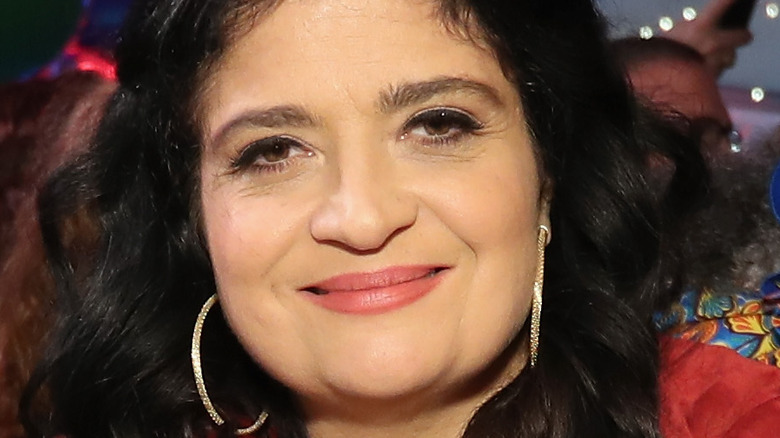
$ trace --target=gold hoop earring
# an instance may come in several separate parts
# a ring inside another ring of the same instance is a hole
[[[530,362],[532,368],[536,365],[538,356],[542,303],[542,296],[544,276],[545,249],[549,236],[549,228],[544,225],[540,225],[537,240],[538,262],[536,275],[534,283],[532,302],[532,308],[530,334]]]
[[[212,421],[219,426],[223,425],[225,421],[216,410],[209,397],[206,388],[202,370],[200,354],[200,343],[203,326],[207,315],[212,306],[218,301],[218,297],[215,293],[205,302],[200,311],[197,318],[192,337],[191,356],[192,366],[197,389],[201,400]],[[246,435],[251,434],[260,429],[267,419],[268,415],[264,410],[258,417],[253,424],[245,428],[236,429],[235,435]]]

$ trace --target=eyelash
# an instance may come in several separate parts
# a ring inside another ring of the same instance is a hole
[[[244,148],[239,152],[238,156],[231,160],[231,169],[235,172],[239,172],[249,168],[253,168],[262,173],[280,173],[287,169],[293,162],[298,157],[302,155],[309,156],[314,154],[298,140],[285,136],[275,136],[262,139],[251,143]],[[266,154],[277,154],[283,156],[278,161],[269,161],[265,157],[266,162],[259,161]]]
[[[231,160],[230,166],[233,172],[240,172],[252,168],[261,173],[280,173],[284,171],[294,162],[295,158],[301,155],[312,156],[313,152],[296,139],[286,136],[273,136],[253,142],[242,149],[235,158]],[[427,132],[418,136],[423,144],[429,146],[444,146],[457,142],[465,136],[472,135],[482,129],[483,125],[472,116],[461,110],[449,108],[434,108],[424,110],[414,115],[403,127],[402,139],[407,139],[416,130],[421,128],[426,131],[431,127],[446,128],[446,134],[431,134]],[[266,154],[275,154],[282,156],[279,160],[265,163],[258,161]],[[297,149],[297,154],[292,154]]]
[[[416,114],[404,125],[401,137],[403,139],[409,138],[415,130],[421,128],[426,131],[437,124],[446,128],[447,134],[430,134],[428,131],[421,135],[417,135],[422,143],[431,146],[442,146],[457,142],[465,136],[474,134],[485,127],[472,116],[461,110],[449,108],[435,108],[424,110]],[[455,130],[454,134],[449,132]]]

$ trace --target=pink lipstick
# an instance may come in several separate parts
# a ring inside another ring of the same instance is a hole
[[[340,313],[355,314],[376,314],[388,312],[410,304],[424,296],[436,287],[442,279],[449,267],[425,265],[399,266],[372,272],[342,274],[299,289],[307,293],[308,298],[321,307]]]

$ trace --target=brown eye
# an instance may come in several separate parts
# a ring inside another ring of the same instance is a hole
[[[457,140],[465,135],[471,134],[482,128],[482,124],[477,121],[474,117],[462,111],[449,108],[436,108],[418,113],[407,122],[404,127],[404,133],[402,137],[407,138],[411,136],[419,138],[421,142],[440,144],[446,143]]]
[[[442,110],[434,113],[425,121],[424,129],[426,134],[433,136],[438,136],[447,135],[453,127],[452,121],[447,111]]]
[[[291,149],[288,142],[276,141],[269,146],[260,151],[258,159],[261,158],[265,161],[271,163],[284,160],[290,156]]]
[[[254,142],[245,147],[236,158],[232,161],[231,166],[234,170],[238,171],[246,169],[250,167],[255,167],[262,171],[276,169],[301,156],[310,156],[313,154],[310,149],[294,138],[283,136],[276,136],[263,139]]]

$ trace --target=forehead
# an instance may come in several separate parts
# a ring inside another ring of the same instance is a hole
[[[345,0],[337,1],[315,0],[288,0],[256,19],[250,29],[240,34],[217,63],[205,85],[201,106],[207,127],[219,122],[222,113],[239,111],[249,100],[282,101],[298,104],[292,100],[315,99],[320,95],[339,93],[350,100],[370,89],[406,82],[428,79],[432,76],[464,76],[477,81],[503,79],[509,85],[492,51],[486,45],[445,23],[437,9],[438,2],[413,0]]]

